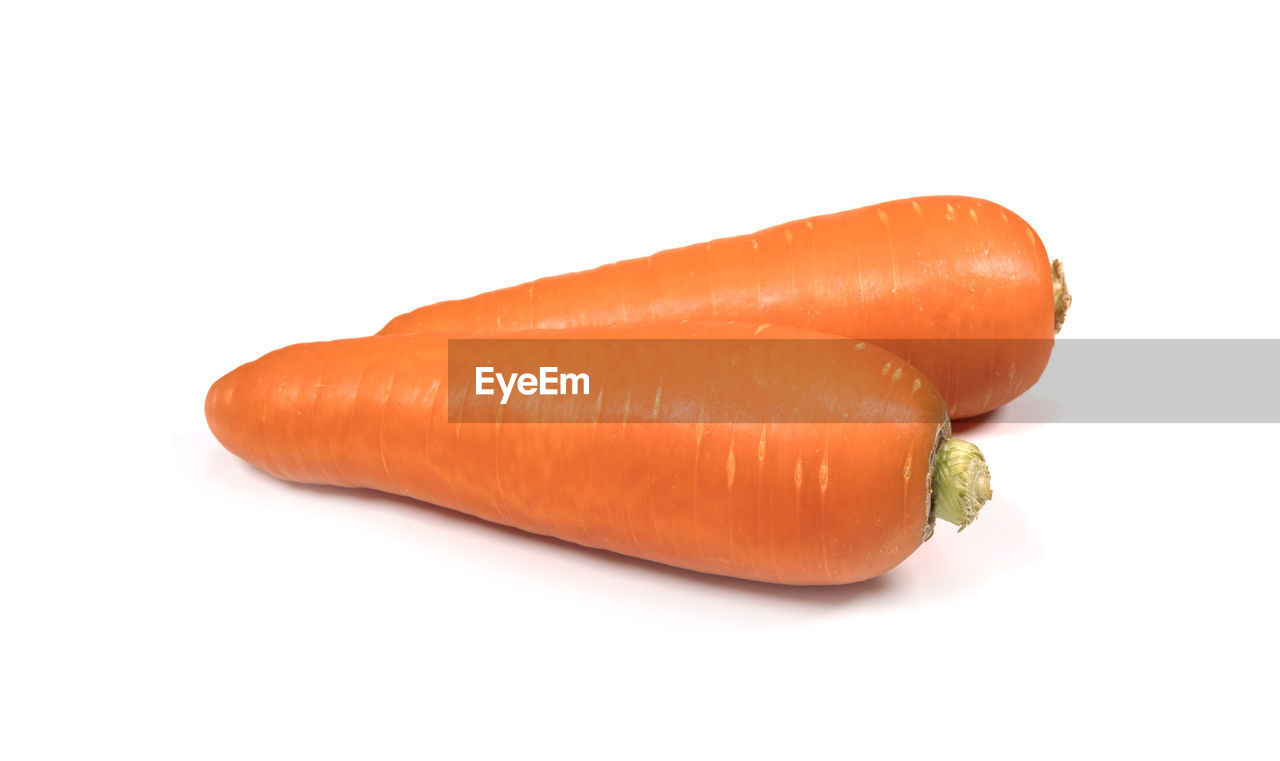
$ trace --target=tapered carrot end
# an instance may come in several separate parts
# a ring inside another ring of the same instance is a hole
[[[206,421],[211,431],[220,442],[226,445],[225,422],[227,403],[233,391],[229,373],[213,383],[206,395],[205,404]]]
[[[982,506],[992,498],[989,469],[981,452],[974,444],[950,437],[941,444],[933,460],[932,479],[932,498],[934,515],[958,526],[961,531],[975,520]]]
[[[1066,286],[1063,265],[1061,260],[1055,259],[1052,263],[1052,277],[1054,304],[1054,334],[1060,332],[1065,320],[1065,315],[1072,302],[1072,298]]]
[[[240,457],[248,459],[252,448],[246,437],[249,422],[256,419],[261,407],[250,409],[251,405],[246,404],[252,396],[253,389],[246,387],[246,370],[250,365],[242,365],[215,381],[206,394],[205,405],[206,422],[214,436],[227,450]]]

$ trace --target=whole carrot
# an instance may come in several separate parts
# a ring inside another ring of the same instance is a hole
[[[581,407],[579,422],[511,422],[511,416],[486,422],[464,422],[462,414],[479,400],[471,383],[450,382],[447,338],[426,334],[402,334],[289,346],[240,367],[214,383],[205,400],[209,427],[227,449],[270,474],[293,481],[371,488],[412,497],[536,533],[697,571],[786,584],[840,584],[868,578],[893,568],[927,539],[936,516],[964,526],[990,496],[986,465],[974,446],[950,438],[945,404],[935,387],[914,367],[874,345],[849,341],[851,351],[822,353],[840,360],[785,367],[748,383],[715,385],[706,393],[674,382],[688,366],[612,367],[607,356],[592,367],[593,393],[567,402]],[[515,333],[515,339],[741,339],[832,338],[814,331],[754,324],[678,325]],[[724,413],[770,406],[789,392],[802,394],[818,385],[824,399],[853,399],[852,409],[873,409],[881,422],[723,422]],[[670,406],[684,422],[648,423]]]
[[[581,272],[546,278],[464,299],[433,304],[394,318],[381,334],[421,332],[468,334],[525,329],[661,323],[685,319],[790,324],[836,335],[884,343],[928,374],[942,392],[953,418],[976,415],[998,407],[1028,390],[1042,374],[1070,301],[1059,262],[1050,263],[1040,238],[1022,218],[995,203],[957,195],[907,199],[791,222],[750,234],[682,247]]]

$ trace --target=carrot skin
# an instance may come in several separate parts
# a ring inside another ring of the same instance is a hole
[[[289,346],[235,369],[212,385],[205,402],[210,429],[228,450],[272,475],[291,481],[369,488],[412,497],[531,532],[683,568],[741,578],[798,585],[840,584],[871,578],[897,565],[921,544],[930,525],[930,458],[948,429],[944,400],[921,372],[871,344],[857,354],[857,367],[832,379],[838,391],[912,413],[901,422],[813,423],[450,423],[449,397],[467,390],[447,387],[447,338],[426,334],[401,334]],[[528,332],[525,337],[790,338],[831,336],[792,328],[693,324],[631,328]],[[815,368],[791,368],[795,384],[812,382]],[[707,398],[705,404],[739,404],[749,400]]]
[[[585,271],[546,278],[460,300],[441,302],[395,317],[379,333],[475,334],[523,329],[646,324],[692,320],[786,324],[850,338],[900,342],[893,349],[932,378],[948,402],[952,419],[985,413],[1021,395],[1038,380],[1048,362],[1055,331],[1055,299],[1049,259],[1037,233],[1015,213],[989,201],[956,195],[907,199],[790,222],[753,233],[678,248]]]

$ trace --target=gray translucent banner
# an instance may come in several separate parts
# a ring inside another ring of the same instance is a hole
[[[1280,339],[1058,339],[1055,344],[1049,364],[1038,383],[1019,398],[989,414],[991,420],[1005,422],[1130,423],[1280,423]]]
[[[1018,423],[1280,423],[1280,339],[935,340],[771,339],[533,339],[491,338],[449,340],[448,416],[451,423],[686,423],[763,422],[822,423],[938,421],[946,407],[937,401],[959,388],[982,391],[989,385],[997,398],[1025,389],[1043,367],[1038,383],[987,416],[992,421]],[[524,394],[517,388],[504,395],[498,376],[539,375],[541,368],[551,368],[550,387],[563,389],[559,395]]]

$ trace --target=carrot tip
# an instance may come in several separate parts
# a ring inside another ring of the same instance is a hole
[[[1065,320],[1066,313],[1072,303],[1072,299],[1065,282],[1064,269],[1061,260],[1055,259],[1052,263],[1052,277],[1054,304],[1054,334],[1060,332]]]
[[[992,496],[989,469],[981,452],[974,444],[950,437],[940,445],[932,464],[932,494],[934,515],[958,526],[961,531],[975,520],[981,508]]]

